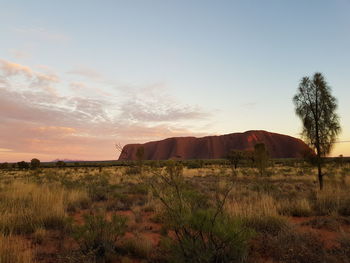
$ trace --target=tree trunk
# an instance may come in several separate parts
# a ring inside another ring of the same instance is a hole
[[[319,156],[318,159],[317,163],[318,167],[318,177],[320,190],[324,189],[323,188],[323,176],[321,166],[321,160]]]

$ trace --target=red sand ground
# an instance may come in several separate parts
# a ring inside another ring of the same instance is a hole
[[[151,212],[141,212],[141,222],[137,223],[134,221],[135,217],[133,211],[130,210],[126,211],[121,211],[108,213],[107,217],[110,217],[114,213],[123,215],[129,218],[129,227],[137,227],[139,235],[150,241],[154,248],[158,247],[161,237],[160,232],[162,225],[158,223],[153,222],[151,218],[155,215]],[[60,253],[62,249],[77,248],[77,245],[72,238],[60,236],[58,231],[51,231],[49,235],[45,239],[43,243],[36,246],[39,257],[38,258],[38,262],[53,262],[56,253]],[[315,219],[317,217],[291,217],[287,219],[296,227],[296,231],[299,231],[303,233],[312,233],[317,235],[324,244],[325,248],[328,249],[339,246],[337,239],[340,237],[340,232],[332,231],[324,229],[317,229],[302,224],[308,221]],[[74,221],[79,224],[83,223],[82,215],[89,211],[81,211],[73,214]],[[270,263],[274,262],[271,259],[262,257],[262,254],[259,262]],[[341,227],[345,232],[350,233],[350,225],[342,225]],[[122,239],[135,237],[132,232],[127,232]],[[141,262],[139,259],[131,258],[131,262]]]

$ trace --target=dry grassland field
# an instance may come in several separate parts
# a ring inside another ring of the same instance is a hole
[[[350,262],[350,163],[339,164],[330,162],[325,167],[325,189],[319,192],[316,177],[316,169],[302,162],[289,165],[275,164],[267,168],[263,177],[255,168],[247,167],[232,168],[228,165],[205,165],[201,168],[188,168],[179,162],[169,161],[162,167],[143,165],[92,167],[39,168],[34,170],[1,169],[0,194],[0,263],[65,262],[252,262]]]

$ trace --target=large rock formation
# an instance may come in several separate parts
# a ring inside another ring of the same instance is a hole
[[[184,159],[217,159],[224,158],[230,149],[243,150],[253,150],[255,144],[261,142],[265,144],[269,153],[272,158],[300,158],[305,152],[311,149],[301,140],[290,136],[259,130],[255,130],[242,133],[235,133],[218,136],[208,136],[200,138],[192,137],[178,137],[170,138],[159,141],[154,141],[142,144],[129,144],[124,146],[121,154],[118,160],[136,160],[136,152],[138,148],[144,147],[144,159],[149,160]]]

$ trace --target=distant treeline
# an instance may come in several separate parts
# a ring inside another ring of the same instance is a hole
[[[66,162],[62,161],[52,162],[33,162],[33,159],[32,162],[25,162],[23,161],[15,163],[0,163],[0,169],[27,169],[48,168],[78,167],[100,167],[123,166],[127,167],[130,166],[137,166],[139,161],[120,161],[116,160],[102,161],[92,161]],[[177,162],[181,162],[183,166],[191,169],[200,168],[207,166],[229,166],[230,164],[227,159],[193,159],[191,160],[173,160]],[[299,158],[300,159],[292,158],[280,158],[278,159],[270,159],[269,161],[272,166],[276,165],[287,166],[293,166],[300,165],[306,163],[305,159]],[[162,167],[166,166],[169,160],[144,160],[142,165],[153,167]],[[330,163],[332,162],[342,164],[350,163],[350,157],[328,157],[323,159],[325,163]],[[240,162],[240,167],[248,167],[252,165],[251,161],[245,159]]]

